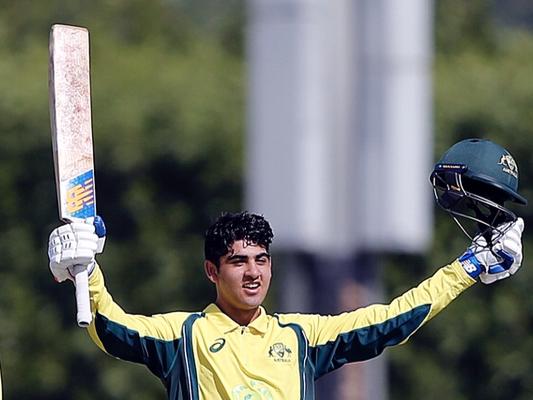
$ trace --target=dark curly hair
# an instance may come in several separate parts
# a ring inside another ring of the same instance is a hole
[[[273,233],[269,223],[263,216],[246,212],[236,213],[223,213],[207,230],[205,234],[204,251],[205,259],[211,261],[218,267],[221,257],[227,254],[235,241],[242,240],[249,244],[253,244],[263,246],[268,251],[273,238]]]

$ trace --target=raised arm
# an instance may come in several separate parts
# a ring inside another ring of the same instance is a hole
[[[314,364],[314,373],[316,378],[349,362],[367,360],[380,354],[386,347],[404,343],[423,325],[441,311],[460,294],[478,280],[489,283],[508,277],[515,273],[521,265],[522,256],[521,236],[524,222],[519,218],[491,248],[481,247],[476,240],[462,256],[450,264],[439,269],[435,274],[418,285],[395,299],[389,304],[376,304],[338,315],[330,316],[292,314],[280,315],[280,321],[284,323],[293,323],[301,327],[308,346],[309,361]]]
[[[110,355],[126,360],[147,365],[153,373],[163,379],[171,366],[181,342],[181,330],[184,322],[191,314],[179,312],[152,316],[133,315],[127,313],[115,303],[106,288],[102,272],[95,260],[95,254],[103,250],[103,239],[96,234],[92,219],[87,221],[66,224],[54,229],[50,236],[48,253],[50,262],[50,269],[57,282],[73,281],[73,267],[81,265],[88,270],[92,321],[88,329],[92,339],[100,348]]]

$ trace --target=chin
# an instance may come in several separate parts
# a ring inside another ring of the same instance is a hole
[[[256,301],[247,301],[243,302],[243,308],[247,310],[253,310],[257,308],[262,305],[264,298],[261,299]]]

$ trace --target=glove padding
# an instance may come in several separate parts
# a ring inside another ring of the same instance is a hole
[[[493,237],[495,241],[491,248],[487,248],[487,243],[485,238],[480,236],[476,237],[471,245],[467,250],[459,259],[465,270],[469,275],[475,279],[479,279],[485,284],[490,284],[498,280],[504,279],[514,274],[520,267],[523,259],[521,237],[524,227],[524,222],[522,218],[517,218],[516,222],[508,223],[498,228],[498,231],[493,231]],[[506,232],[498,238],[501,231]]]
[[[102,252],[105,242],[105,226],[101,217],[87,218],[84,222],[74,222],[63,225],[53,230],[49,238],[48,248],[49,266],[54,277],[57,282],[62,282],[66,280],[74,280],[73,266],[80,265],[88,269],[89,275],[94,268],[95,262],[95,255]]]

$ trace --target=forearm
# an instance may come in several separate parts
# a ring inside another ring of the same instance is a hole
[[[126,314],[119,305],[115,303],[112,297],[107,290],[103,274],[100,268],[97,264],[91,274],[89,281],[89,288],[92,314],[93,314],[92,322],[88,329],[89,334],[91,338],[103,351],[108,352],[97,331],[96,326],[96,321],[101,315],[105,315],[109,317],[114,317],[115,320],[122,320],[125,318]]]
[[[426,279],[417,286],[400,295],[388,304],[375,304],[352,312],[353,318],[352,324],[355,329],[366,329],[376,332],[376,339],[386,346],[403,343],[413,334],[448,305],[465,290],[477,281],[468,276],[460,264],[456,261],[441,268],[430,277]],[[382,340],[377,339],[380,336],[385,336]]]
[[[441,311],[452,301],[460,295],[465,290],[476,282],[464,270],[460,263],[455,261],[450,264],[441,268],[433,275],[419,284],[418,286],[408,291],[394,300],[390,303],[388,312],[394,314],[425,304],[430,306],[429,312],[424,321],[424,323],[428,321]]]
[[[115,320],[121,320],[127,315],[118,304],[116,304],[105,286],[105,280],[101,269],[97,263],[91,274],[89,281],[89,288],[91,304],[91,308],[93,313],[93,317],[97,314],[104,315],[109,318]]]
[[[454,262],[441,268],[418,285],[397,297],[388,304],[375,304],[338,315],[319,318],[314,328],[311,337],[318,335],[317,342],[319,344],[333,340],[340,334],[361,329],[368,329],[374,327],[379,327],[378,336],[400,328],[407,335],[401,341],[411,334],[442,310],[461,293],[477,281],[469,277],[458,262]]]

